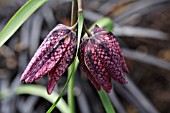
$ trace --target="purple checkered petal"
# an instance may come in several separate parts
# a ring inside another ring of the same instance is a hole
[[[120,60],[122,67],[123,71],[127,73],[128,73],[128,69],[125,62],[124,58],[122,54],[122,52],[120,48],[119,44],[116,40],[115,35],[114,37],[113,33],[105,31],[105,30],[96,25],[95,25],[94,29],[91,31],[96,31],[95,34],[97,35],[101,34],[100,35],[98,38],[102,41],[106,43],[105,47],[106,45],[109,49],[112,55],[112,56],[116,56],[113,54],[117,54],[117,55],[120,59]]]
[[[64,48],[62,44],[64,42],[60,41],[64,38],[62,37],[66,37],[70,31],[67,26],[66,26],[59,24],[54,28],[44,40],[40,46],[37,50],[33,57],[29,63],[23,74],[22,73],[21,81],[29,82],[33,82],[36,79],[41,77],[55,66],[56,62],[58,62],[62,55],[62,53],[66,50],[62,49]],[[67,41],[65,45],[68,45],[69,41]],[[45,71],[40,71],[40,69],[42,69]],[[45,70],[44,66],[45,67],[48,66]],[[49,61],[51,61],[50,64],[49,66]]]
[[[67,50],[64,55],[60,60],[61,61],[57,63],[50,72],[50,80],[47,86],[47,90],[48,94],[51,94],[57,82],[61,76],[66,70],[73,61],[76,54],[76,40],[72,40],[72,42],[67,48]]]
[[[100,86],[108,93],[109,93],[112,88],[111,79],[112,78],[116,81],[122,84],[126,84],[127,82],[127,80],[125,78],[125,73],[128,73],[128,70],[125,61],[118,43],[116,40],[114,35],[110,32],[108,32],[101,28],[96,25],[92,30],[92,32],[91,30],[92,36],[90,37],[85,36],[84,39],[86,39],[86,43],[83,42],[81,43],[84,43],[84,55],[81,53],[83,52],[81,49],[79,54],[80,56],[79,58],[81,66],[84,67],[82,64],[85,64],[89,72]],[[84,57],[84,58],[81,57],[85,56]],[[87,76],[89,76],[88,73]]]
[[[90,80],[91,82],[97,90],[100,90],[100,85],[99,84],[95,79],[87,67],[84,61],[84,55],[85,51],[83,50],[85,50],[85,46],[87,43],[87,41],[85,41],[82,43],[81,44],[79,48],[78,57],[80,62],[80,66],[81,65],[83,70],[87,76]]]
[[[107,93],[109,93],[112,87],[111,81],[111,77],[108,72],[107,70],[105,59],[105,57],[110,58],[106,56],[104,51],[98,46],[99,45],[95,43],[93,39],[90,39],[88,42],[88,43],[85,48],[85,53],[84,58],[85,56],[85,62],[90,70],[90,71],[99,84],[100,84]]]
[[[64,73],[66,69],[72,62],[74,58],[76,49],[75,50],[76,44],[76,33],[73,31],[67,26],[60,24],[59,24],[52,30],[44,40],[40,46],[37,50],[33,57],[26,68],[26,69],[22,75],[21,80],[22,81],[27,83],[28,82],[30,83],[39,78],[40,78],[49,72],[52,73],[54,72],[54,75],[49,76],[52,78],[56,77],[55,76],[55,72],[56,74],[58,68],[63,70],[61,75],[61,72],[60,71],[59,76],[60,76]],[[50,83],[51,86],[55,86],[52,84],[56,84],[57,81],[53,81],[55,80],[53,78]],[[59,65],[64,65],[63,67]],[[69,61],[67,60],[68,58],[69,60]],[[65,62],[66,61],[68,62]],[[48,87],[49,89],[49,86]]]

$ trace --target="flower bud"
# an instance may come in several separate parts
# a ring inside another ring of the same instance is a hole
[[[49,73],[50,75],[50,80],[47,86],[47,90],[48,94],[51,94],[57,82],[60,77],[66,70],[73,61],[76,53],[76,33],[73,31],[72,31],[70,27],[60,24],[59,24],[49,33],[40,46],[37,50],[33,57],[26,68],[23,74],[22,73],[21,81],[28,83],[32,83],[35,80],[42,77],[46,74]]]
[[[96,25],[91,32],[92,36],[88,37],[86,35],[83,39],[85,40],[81,43],[79,50],[79,54],[78,57],[81,65],[83,69],[97,90],[101,90],[100,89],[101,86],[108,94],[112,88],[111,79],[112,78],[119,83],[124,84],[128,83],[127,82],[127,80],[125,78],[124,72],[127,73],[128,71],[124,58],[121,51],[118,43],[116,40],[114,35],[110,32],[105,31],[104,29],[100,28]]]

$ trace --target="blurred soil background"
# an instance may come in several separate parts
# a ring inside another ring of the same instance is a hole
[[[119,42],[126,60],[127,65],[129,69],[129,73],[127,76],[129,83],[124,86],[118,84],[113,81],[114,89],[109,95],[114,107],[118,113],[170,113],[170,38],[170,0],[83,0],[83,4],[85,17],[85,23],[89,26],[94,22],[104,17],[109,17],[113,20],[114,26],[113,32],[116,36]],[[0,91],[2,94],[5,90],[9,90],[8,94],[4,97],[0,99],[0,113],[45,113],[51,105],[51,103],[40,97],[26,94],[24,95],[17,95],[14,90],[21,85],[20,78],[22,73],[38,47],[51,29],[59,23],[70,25],[71,7],[71,0],[50,0],[33,14],[11,38],[11,39],[4,44],[0,49]],[[75,77],[75,85],[74,92],[75,90],[76,113],[105,113],[100,100],[94,88],[85,76],[80,67]],[[0,31],[4,27],[7,22],[12,16],[27,0],[0,0]],[[60,92],[67,78],[67,72],[60,79],[55,89],[56,92]],[[36,81],[35,84],[39,84],[45,87],[48,81],[48,76],[46,76],[41,79]],[[63,96],[67,100],[67,91]],[[57,108],[53,112],[59,112]]]

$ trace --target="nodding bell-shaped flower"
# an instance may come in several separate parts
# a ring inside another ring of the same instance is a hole
[[[77,44],[76,38],[76,34],[70,27],[60,24],[59,24],[49,33],[40,46],[37,50],[33,57],[26,68],[23,74],[22,73],[21,81],[28,83],[32,83],[35,80],[42,77],[46,74],[49,73],[50,77],[50,81],[48,82],[47,89],[48,94],[51,94],[56,84],[60,77],[66,70],[73,61],[75,57],[76,51],[76,46],[77,48],[76,42]]]
[[[120,49],[119,44],[116,40],[114,35],[110,32],[108,32],[101,28],[96,25],[91,32],[92,35],[88,37],[88,36],[83,37],[83,40],[81,44],[80,45],[78,57],[81,65],[84,71],[90,80],[97,90],[100,90],[101,86],[107,93],[111,93],[110,92],[112,88],[111,78],[112,78],[116,81],[121,84],[125,84],[128,82],[126,81],[124,72],[127,73],[128,73],[128,71],[124,58]]]

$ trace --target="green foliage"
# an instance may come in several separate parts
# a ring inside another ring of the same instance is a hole
[[[98,93],[102,102],[103,105],[105,109],[106,113],[115,113],[114,109],[110,101],[106,92],[102,89],[99,91],[98,92]]]
[[[31,14],[35,12],[38,8],[44,4],[47,0],[30,0],[21,7],[9,21],[0,33],[0,47],[14,34],[25,21],[29,18]]]
[[[52,103],[54,103],[56,97],[57,98],[60,96],[55,92],[54,92],[50,95],[47,94],[46,89],[45,87],[39,85],[27,84],[25,85],[21,85],[17,87],[14,91],[16,94],[20,95],[27,94],[36,96],[41,97],[48,101]],[[57,106],[53,106],[56,107],[63,113],[67,113],[69,112],[69,108],[67,104],[66,103],[63,98],[60,98],[60,101]],[[6,97],[11,94],[12,91],[11,90],[7,90],[0,93],[0,99],[2,99]]]
[[[101,27],[104,28],[106,29],[104,30],[111,31],[112,31],[114,26],[113,27],[113,23],[111,19],[106,17],[103,18],[99,20],[94,23],[93,24],[89,29],[90,30],[92,30],[92,27],[93,29],[96,24]]]

